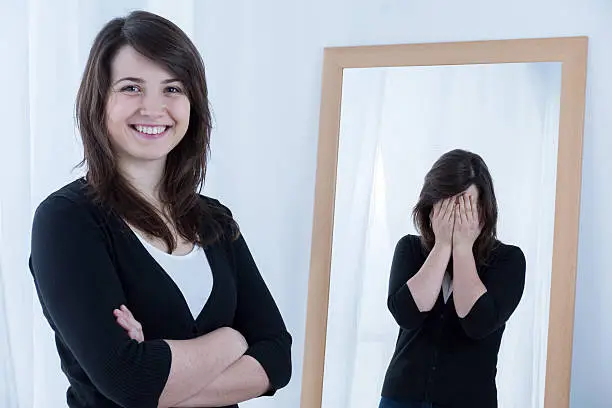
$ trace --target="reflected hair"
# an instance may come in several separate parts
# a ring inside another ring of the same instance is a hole
[[[195,46],[184,32],[172,22],[158,15],[143,11],[134,11],[125,17],[115,18],[108,22],[96,36],[89,54],[76,99],[76,122],[84,147],[84,157],[78,166],[87,165],[86,178],[96,202],[103,204],[127,222],[150,236],[162,239],[172,253],[178,243],[163,218],[167,216],[180,235],[189,241],[203,245],[210,244],[228,234],[235,238],[239,233],[237,225],[225,209],[209,204],[199,196],[198,192],[204,183],[210,144],[211,120],[204,66],[201,56]],[[141,195],[118,169],[117,160],[109,140],[106,107],[111,89],[111,64],[120,49],[129,45],[142,55],[165,69],[183,83],[186,95],[190,103],[190,116],[187,131],[180,143],[168,154],[160,186],[160,198],[167,214],[163,215]]]
[[[413,210],[413,222],[421,237],[421,242],[424,248],[428,253],[434,247],[435,237],[431,224],[430,215],[435,203],[462,193],[473,184],[479,192],[478,205],[479,218],[483,226],[480,234],[474,243],[473,252],[477,265],[485,265],[497,241],[497,227],[498,209],[491,175],[485,162],[479,155],[462,149],[455,149],[444,154],[435,162],[425,177],[423,186],[418,201]]]

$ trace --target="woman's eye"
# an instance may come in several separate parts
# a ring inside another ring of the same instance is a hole
[[[120,90],[123,92],[129,92],[127,93],[139,92],[140,89],[137,86],[133,85],[127,85]]]
[[[173,86],[166,88],[167,92],[172,93],[182,93],[182,90],[180,88]]]

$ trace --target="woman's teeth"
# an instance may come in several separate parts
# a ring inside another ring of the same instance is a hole
[[[134,127],[137,131],[150,135],[157,135],[163,133],[167,128],[167,126],[149,126],[135,125]]]

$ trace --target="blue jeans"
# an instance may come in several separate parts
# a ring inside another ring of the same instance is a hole
[[[382,397],[378,408],[437,408],[437,406],[429,402],[409,401],[398,401],[384,397]]]

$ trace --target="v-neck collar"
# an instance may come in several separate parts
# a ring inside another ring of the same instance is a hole
[[[221,250],[219,242],[213,244],[201,246],[211,269],[213,282],[210,294],[203,307],[195,318],[191,312],[186,299],[183,293],[174,280],[158,262],[140,240],[136,234],[123,219],[118,220],[123,228],[127,229],[130,240],[149,261],[153,265],[155,269],[169,285],[176,296],[178,296],[181,300],[184,317],[191,325],[197,328],[201,326],[209,308],[218,294],[220,279],[219,275],[223,266],[219,261],[219,251]]]

